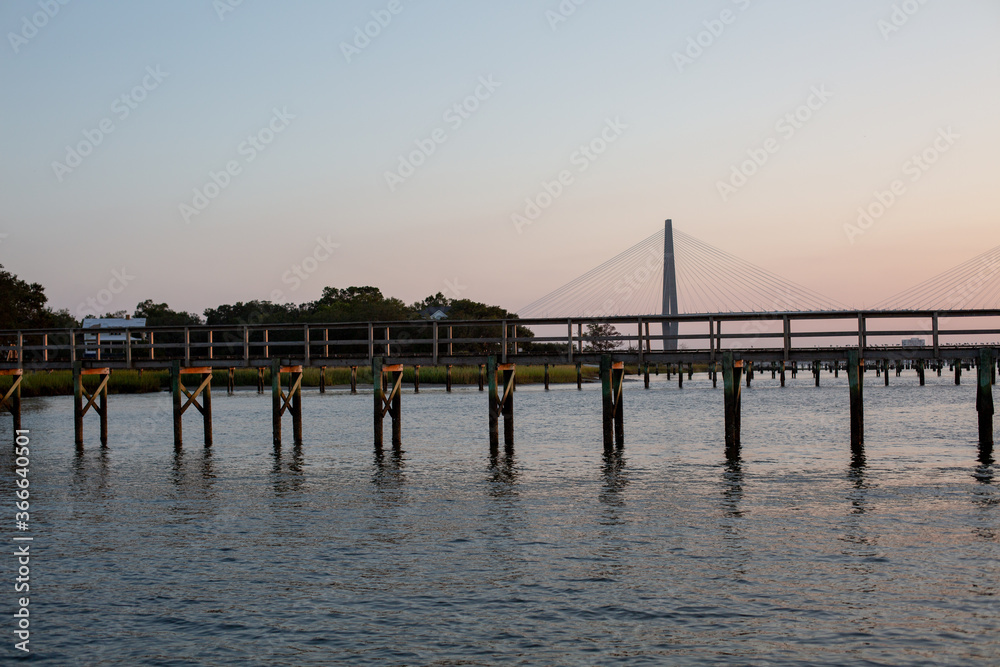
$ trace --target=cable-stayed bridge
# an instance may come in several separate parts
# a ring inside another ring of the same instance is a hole
[[[518,310],[521,317],[596,317],[694,313],[803,312],[849,310],[848,306],[811,288],[796,283],[703,241],[674,227],[669,219],[662,229],[592,269]],[[880,301],[871,310],[951,310],[1000,308],[1000,245],[910,288]]]

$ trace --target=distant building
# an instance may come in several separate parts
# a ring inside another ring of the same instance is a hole
[[[901,345],[905,347],[921,347],[926,345],[925,339],[913,337],[915,338],[911,338],[903,339]]]
[[[420,312],[420,316],[425,319],[441,320],[446,319],[451,308],[451,306],[430,306],[425,308]]]
[[[104,329],[125,329],[135,327],[140,328],[146,326],[146,318],[133,318],[127,316],[123,318],[100,318],[86,317],[82,323],[82,328],[87,330]],[[120,346],[124,347],[126,340],[126,332],[133,342],[142,341],[142,334],[120,331],[99,334],[102,347],[109,344],[113,347]],[[93,348],[85,350],[85,357],[96,357],[97,334],[84,332],[84,348]]]

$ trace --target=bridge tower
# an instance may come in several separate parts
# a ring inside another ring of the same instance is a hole
[[[662,315],[666,316],[679,314],[677,293],[676,272],[673,238],[672,219],[666,219],[665,224],[663,266]],[[662,330],[664,350],[678,350],[678,341],[674,338],[669,338],[678,334],[678,324],[674,322],[664,324]]]

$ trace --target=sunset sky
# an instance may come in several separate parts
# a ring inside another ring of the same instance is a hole
[[[851,306],[868,306],[1000,243],[1000,3],[995,0],[793,0],[468,2],[387,0],[356,2],[6,0],[0,7],[4,43],[0,50],[0,264],[22,278],[45,285],[52,306],[78,312],[80,304],[115,285],[107,311],[129,310],[146,298],[189,311],[255,298],[300,302],[316,299],[324,286],[374,285],[410,303],[437,291],[518,309],[657,231],[668,217],[684,232]]]

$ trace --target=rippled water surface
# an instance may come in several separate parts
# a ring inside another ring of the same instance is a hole
[[[466,665],[489,664],[996,664],[1000,659],[998,580],[1000,512],[995,465],[979,459],[974,386],[932,376],[922,388],[910,372],[886,387],[870,372],[866,389],[866,450],[863,459],[850,455],[847,380],[824,373],[820,389],[805,372],[783,389],[764,374],[744,393],[742,459],[727,462],[722,441],[722,394],[702,375],[678,388],[661,374],[647,391],[635,380],[625,384],[626,447],[606,457],[601,444],[600,386],[520,387],[516,394],[515,451],[489,457],[486,396],[472,388],[403,395],[404,450],[373,453],[370,394],[304,393],[304,445],[272,448],[269,394],[214,392],[215,446],[202,447],[198,413],[185,415],[185,447],[173,450],[169,395],[110,396],[110,445],[99,447],[96,416],[88,415],[84,450],[73,448],[71,397],[25,400],[23,425],[31,430],[32,531],[31,642],[36,660],[56,665],[321,664]],[[10,450],[3,448],[3,497],[14,496]],[[10,556],[1,566],[8,582],[15,577]],[[0,439],[11,437],[9,417],[2,417]],[[14,595],[5,584],[7,609],[13,609]]]

